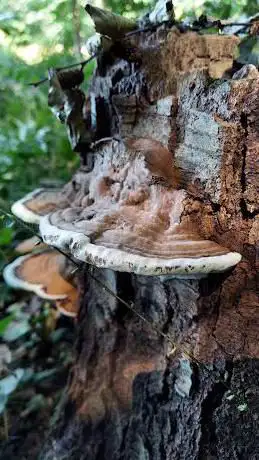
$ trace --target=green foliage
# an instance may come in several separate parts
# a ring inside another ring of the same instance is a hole
[[[29,0],[25,2],[21,0],[2,0],[0,8],[0,42],[1,46],[0,51],[0,111],[6,115],[0,119],[0,197],[9,203],[17,199],[27,192],[40,185],[42,179],[60,180],[65,181],[71,176],[71,172],[76,166],[78,162],[77,156],[71,152],[65,129],[53,116],[47,106],[47,85],[41,85],[36,89],[28,85],[29,82],[36,81],[46,75],[48,67],[55,66],[62,66],[80,60],[81,56],[76,52],[75,39],[77,28],[81,27],[84,31],[84,37],[89,36],[93,30],[90,20],[84,11],[83,7],[75,2],[73,7],[71,2],[64,0]],[[91,72],[92,66],[86,69],[86,80]]]
[[[18,368],[10,375],[0,380],[0,414],[5,410],[9,397],[16,389],[22,379],[24,373],[24,369]]]
[[[110,9],[118,14],[124,14],[132,17],[136,17],[139,16],[144,13],[148,10],[152,8],[152,6],[156,3],[155,0],[134,0],[130,2],[123,2],[120,0],[104,0],[104,7]]]
[[[243,39],[239,47],[240,53],[238,60],[241,64],[252,64],[258,67],[259,67],[259,37],[253,36],[248,36]]]
[[[71,53],[74,44],[75,30],[76,25],[84,31],[84,36],[88,35],[87,30],[91,27],[89,19],[85,13],[82,5],[76,2],[69,2],[65,0],[53,0],[50,2],[47,0],[1,0],[0,15],[0,27],[12,40],[12,44],[23,46],[36,44],[44,49],[42,51],[44,56],[49,56],[54,54],[56,48],[61,54]]]
[[[38,392],[41,387],[47,384],[51,384],[60,375],[67,371],[68,366],[71,362],[71,344],[64,343],[69,335],[69,329],[64,327],[56,328],[56,315],[50,304],[42,301],[35,305],[31,305],[26,302],[18,302],[11,305],[7,308],[7,315],[0,322],[0,339],[4,340],[8,345],[0,345],[0,374],[2,378],[0,380],[0,414],[4,412],[9,406],[13,399],[17,399],[17,390],[22,392],[29,388],[37,388]],[[26,417],[32,412],[40,408],[45,400],[43,394],[39,392],[31,397],[31,390],[28,397],[23,398],[22,416]],[[47,366],[45,362],[41,357],[43,351],[47,357],[50,353],[51,357]]]
[[[33,69],[32,75],[18,59],[12,58],[10,68],[10,74],[0,81],[0,110],[7,115],[0,120],[0,150],[1,154],[0,171],[0,188],[1,198],[8,201],[18,199],[25,193],[38,186],[43,178],[56,179],[67,179],[71,173],[71,168],[76,164],[76,156],[72,154],[66,135],[64,127],[54,120],[52,115],[46,104],[47,88],[34,89],[25,84],[35,78],[35,70]],[[0,74],[8,73],[3,63],[3,51],[0,55]],[[16,80],[10,78],[12,67],[20,70]]]
[[[13,236],[13,230],[10,228],[4,227],[6,228],[0,228],[0,246],[5,246],[11,243]]]
[[[231,0],[207,0],[204,4],[204,9],[208,15],[212,15],[214,17],[218,19],[227,19],[231,17],[240,17],[241,15],[252,16],[258,13],[258,0],[238,0],[234,2]]]
[[[78,164],[78,156],[72,152],[66,134],[66,129],[53,116],[47,105],[47,96],[48,88],[47,84],[35,88],[27,84],[38,80],[47,75],[47,67],[63,66],[82,59],[76,52],[74,44],[75,26],[73,19],[73,11],[70,2],[58,0],[51,2],[47,0],[10,1],[2,0],[0,7],[0,110],[4,116],[0,117],[0,195],[1,207],[8,211],[12,203],[28,192],[40,186],[46,180],[58,185],[67,181]],[[12,248],[21,238],[29,236],[16,225],[10,224],[0,216],[0,270],[7,261],[14,256]],[[0,306],[10,299],[10,290],[0,282]],[[81,6],[83,20],[81,25],[85,27],[85,37],[92,33],[90,22]],[[93,64],[85,69],[86,81],[93,70]]]
[[[4,338],[4,334],[6,330],[12,321],[13,319],[13,315],[8,315],[1,319],[0,322],[0,337]]]

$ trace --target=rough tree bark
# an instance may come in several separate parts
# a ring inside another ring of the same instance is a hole
[[[256,283],[259,231],[258,210],[259,79],[257,70],[244,68],[233,76],[232,64],[237,38],[221,36],[202,36],[192,33],[183,34],[161,27],[157,32],[143,34],[136,39],[142,62],[140,68],[117,60],[101,78],[96,72],[91,89],[108,104],[114,132],[118,127],[118,114],[121,118],[120,135],[149,136],[169,147],[182,178],[182,187],[189,191],[184,213],[198,223],[202,235],[242,254],[243,259],[234,269],[222,275],[214,274],[200,280],[193,280],[140,276],[84,266],[80,279],[81,301],[75,350],[75,362],[64,398],[61,403],[41,455],[41,460],[99,460],[103,459],[144,460],[222,460],[259,460],[259,348],[257,334],[259,319],[259,301]],[[177,352],[170,354],[170,343],[106,291],[91,276],[91,272],[127,302],[133,302],[137,311],[170,337],[177,345]],[[76,177],[83,188],[84,170]],[[111,104],[117,104],[114,111]]]

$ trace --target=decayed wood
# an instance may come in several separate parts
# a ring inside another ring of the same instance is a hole
[[[259,351],[257,337],[259,318],[259,302],[256,281],[256,266],[258,262],[258,174],[256,168],[258,153],[258,101],[259,83],[258,74],[255,78],[210,80],[231,67],[234,39],[222,37],[177,36],[172,31],[166,42],[163,30],[140,40],[150,46],[143,59],[143,66],[133,75],[123,75],[114,100],[118,110],[113,113],[113,125],[122,135],[124,129],[137,137],[152,137],[169,147],[181,174],[183,186],[189,191],[190,198],[186,201],[184,219],[192,218],[198,225],[202,235],[242,254],[243,260],[234,270],[223,275],[213,275],[201,280],[165,279],[118,273],[102,269],[93,269],[93,275],[129,303],[133,301],[137,311],[177,343],[177,352],[172,355],[172,344],[139,318],[101,287],[91,276],[90,268],[86,266],[81,278],[81,302],[74,364],[65,398],[62,402],[41,456],[41,460],[98,460],[111,458],[115,460],[218,460],[233,459],[256,460],[259,456],[258,403]],[[111,76],[125,69],[125,63],[116,63],[105,77],[96,76],[91,89],[108,100],[111,95]],[[132,96],[138,101],[145,81],[147,99],[155,101],[154,105],[144,105],[132,116]],[[82,206],[87,187],[87,173],[79,173],[77,203]],[[190,55],[183,56],[179,65],[180,54],[186,49]],[[198,54],[199,45],[204,50],[199,61]],[[194,41],[192,48],[185,45]],[[186,75],[195,70],[204,71]],[[181,72],[180,83],[175,84]],[[125,94],[126,87],[131,89]]]

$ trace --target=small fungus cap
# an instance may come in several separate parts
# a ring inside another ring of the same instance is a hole
[[[40,218],[48,213],[54,211],[58,207],[64,207],[68,205],[68,202],[65,195],[61,190],[51,189],[47,189],[39,188],[28,194],[24,197],[13,204],[11,209],[14,215],[15,215],[23,221],[29,223],[35,224],[39,224]]]
[[[6,266],[3,272],[3,276],[6,283],[10,286],[16,289],[21,289],[33,292],[43,299],[56,301],[58,309],[63,313],[69,316],[75,316],[77,312],[77,289],[61,275],[61,270],[67,258],[54,250],[48,249],[40,252],[19,257],[10,264]]]

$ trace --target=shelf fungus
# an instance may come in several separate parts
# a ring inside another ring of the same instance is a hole
[[[73,268],[68,268],[67,258],[57,251],[48,248],[39,252],[19,257],[4,268],[3,275],[6,283],[10,286],[16,289],[20,289],[33,292],[43,299],[54,301],[58,310],[63,314],[69,316],[76,316],[78,308],[77,302],[78,298],[77,288],[74,284]]]
[[[21,219],[22,221],[33,224],[39,224],[40,218],[45,215],[53,211],[58,208],[63,208],[68,207],[69,203],[65,194],[59,189],[47,189],[39,188],[28,194],[24,197],[13,204],[11,209],[14,215]]]
[[[134,156],[124,144],[112,141],[100,148],[100,155],[96,156],[87,194],[88,205],[59,210],[42,218],[40,222],[40,229],[43,240],[48,244],[52,244],[61,249],[70,252],[75,258],[97,266],[124,272],[132,272],[143,275],[166,275],[195,277],[212,272],[221,272],[237,264],[241,258],[240,254],[231,251],[215,242],[203,238],[189,216],[184,212],[188,196],[187,192],[181,189],[177,190],[169,184],[152,183],[153,167],[147,161],[147,153],[140,151]],[[163,155],[167,162],[167,155]]]

